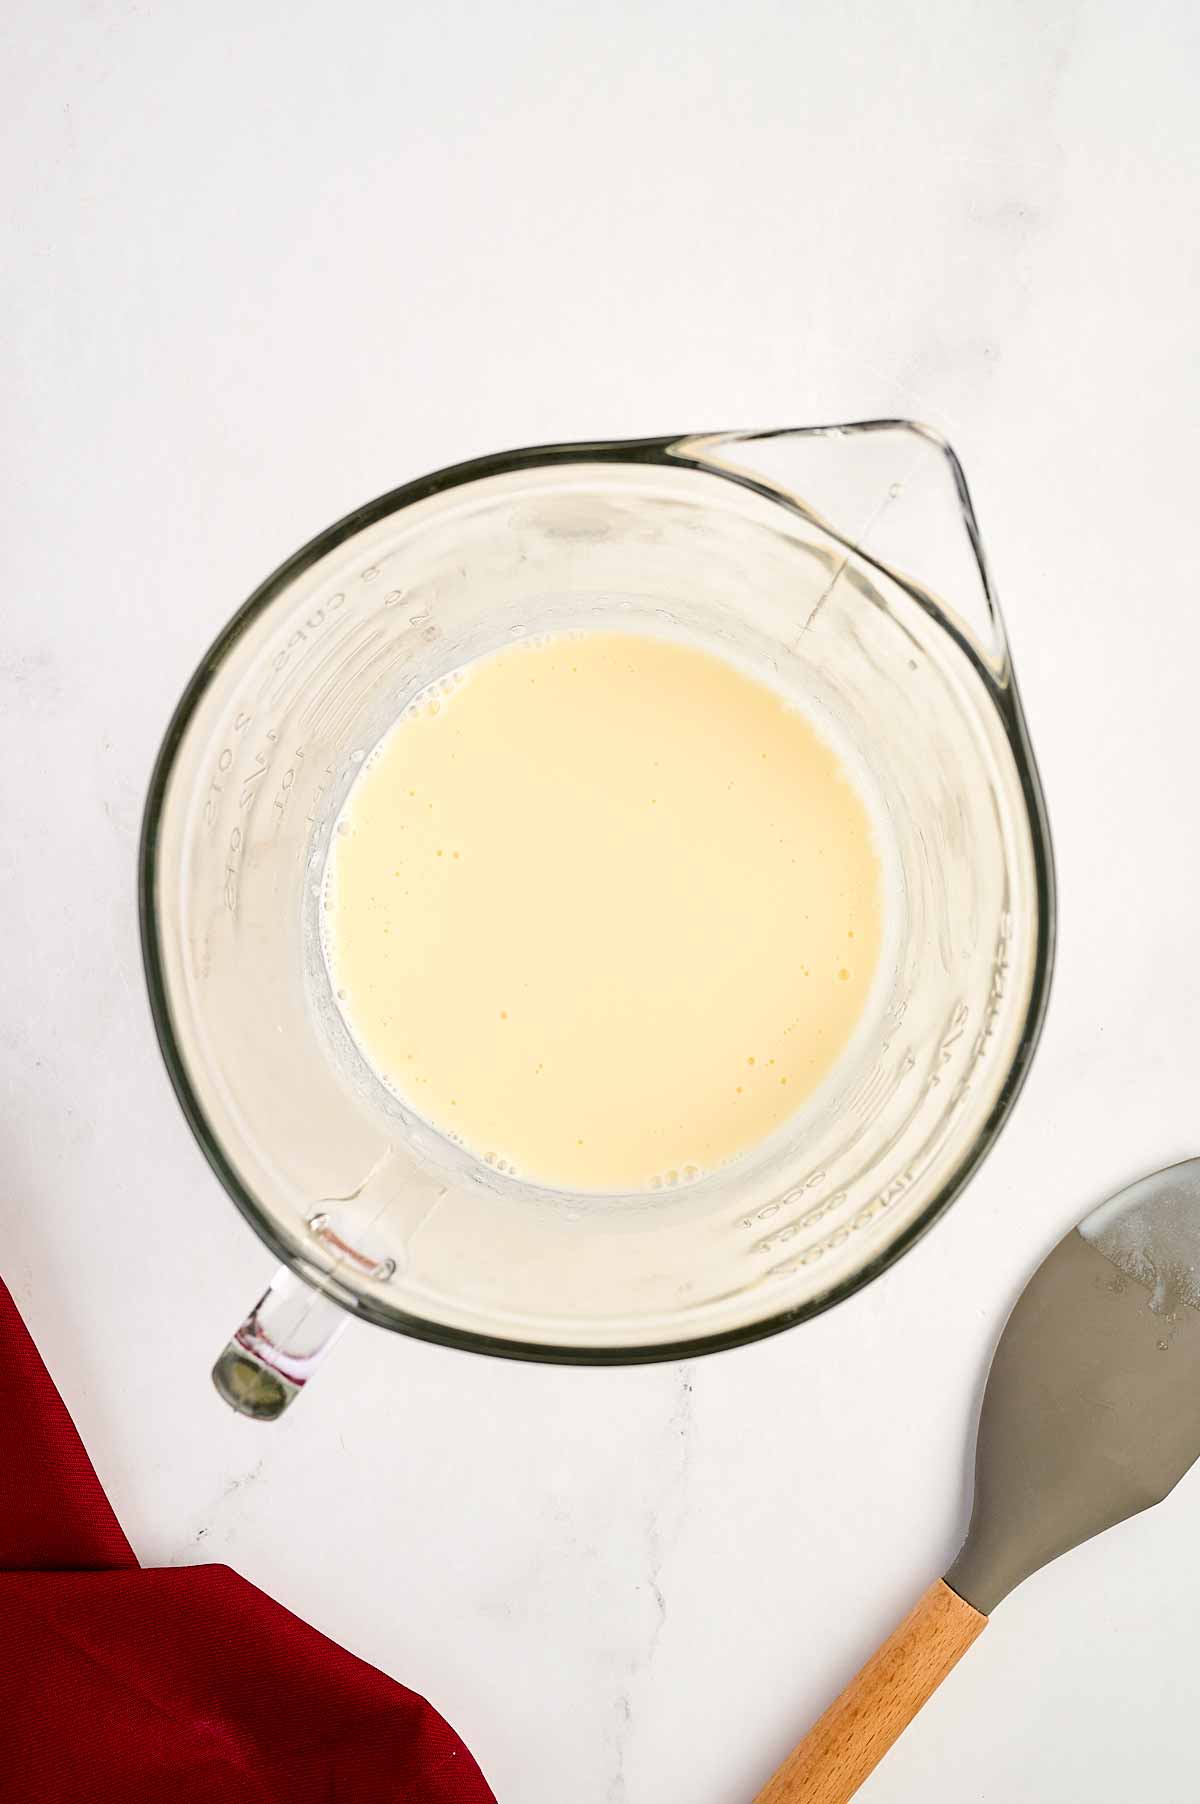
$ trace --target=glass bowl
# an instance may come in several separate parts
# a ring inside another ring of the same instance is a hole
[[[1054,931],[1053,864],[1040,786],[960,464],[936,434],[907,422],[544,447],[477,459],[408,484],[364,506],[310,542],[255,591],[208,651],[174,714],[150,785],[141,852],[140,893],[146,976],[163,1055],[187,1119],[230,1198],[287,1268],[217,1362],[217,1384],[239,1409],[275,1415],[305,1382],[343,1309],[400,1332],[496,1355],[595,1363],[674,1358],[734,1345],[809,1319],[881,1273],[945,1211],[994,1141],[1026,1074],[1045,1012]],[[416,1117],[362,1062],[333,1002],[319,945],[318,903],[334,820],[364,758],[412,696],[468,659],[522,636],[586,626],[675,633],[754,665],[832,726],[857,763],[882,826],[888,894],[886,942],[872,996],[852,1041],[820,1090],[773,1137],[724,1167],[676,1190],[600,1195],[540,1189],[479,1160]]]

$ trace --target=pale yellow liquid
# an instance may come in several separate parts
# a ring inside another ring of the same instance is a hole
[[[574,1190],[644,1189],[689,1182],[764,1139],[804,1102],[841,1054],[864,1007],[880,951],[883,910],[881,870],[868,811],[838,756],[805,716],[732,663],[686,644],[619,632],[591,632],[522,643],[468,665],[411,706],[369,760],[350,793],[332,844],[324,919],[326,954],[341,1008],[360,1049],[388,1085],[429,1121],[490,1162],[534,1182]]]

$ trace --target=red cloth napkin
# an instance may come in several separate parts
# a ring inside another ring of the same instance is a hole
[[[107,1501],[77,1434],[5,1286],[0,1281],[0,1799],[29,1804],[314,1804],[496,1804],[466,1745],[428,1703],[326,1638],[223,1565],[141,1570]]]

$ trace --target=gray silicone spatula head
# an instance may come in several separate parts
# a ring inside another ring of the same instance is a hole
[[[945,1582],[985,1615],[1021,1581],[1065,1551],[1163,1499],[1200,1455],[1200,1158],[1146,1176],[1102,1205],[1059,1243],[1032,1277],[1005,1327],[989,1373],[979,1428],[974,1509],[967,1539]]]

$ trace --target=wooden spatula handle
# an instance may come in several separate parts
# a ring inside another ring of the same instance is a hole
[[[987,1624],[987,1619],[940,1580],[927,1591],[900,1626],[876,1652],[759,1793],[754,1804],[846,1804]]]

